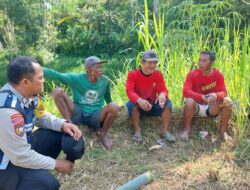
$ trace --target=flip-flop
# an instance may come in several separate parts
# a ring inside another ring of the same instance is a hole
[[[168,132],[167,131],[163,137],[166,141],[171,142],[175,142],[176,141],[175,137],[170,133]]]
[[[133,134],[132,137],[132,141],[137,143],[141,143],[142,141],[142,136],[137,134]]]

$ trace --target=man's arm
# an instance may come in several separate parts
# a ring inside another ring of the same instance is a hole
[[[217,93],[216,92],[217,96],[217,100],[219,100],[219,101],[223,100],[223,98],[227,96],[227,91],[225,85],[224,78],[222,74],[221,73],[218,77],[216,89]]]
[[[58,118],[53,115],[49,114],[51,113],[47,113],[43,115],[43,117],[37,120],[36,121],[36,125],[40,128],[48,129],[60,132],[64,132],[68,134],[73,137],[74,137],[75,140],[79,140],[79,139],[82,135],[82,133],[78,127],[76,125],[69,123],[64,119]]]
[[[137,101],[140,97],[135,91],[135,80],[133,75],[132,77],[132,73],[129,73],[127,78],[126,85],[126,93],[129,99],[134,103],[138,102]]]
[[[36,121],[36,125],[41,128],[50,129],[56,131],[61,131],[62,125],[66,120],[64,119],[60,119],[54,116],[47,112],[40,98],[38,98],[38,104],[35,110],[34,109],[34,113],[37,119]]]
[[[193,91],[193,81],[192,76],[191,74],[193,73],[189,73],[186,78],[184,85],[183,92],[183,96],[186,98],[191,98],[197,101],[198,102],[202,101],[202,94],[197,93]]]
[[[168,98],[168,92],[164,79],[162,74],[160,72],[156,86],[156,93],[157,91],[158,95],[163,94],[165,94],[166,98]]]
[[[31,149],[31,145],[27,143],[27,139],[24,126],[24,119],[22,115],[18,112],[12,109],[1,109],[0,116],[1,120],[0,133],[0,148],[8,158],[14,165],[19,166],[24,168],[39,169],[54,169],[56,165],[56,161],[52,158],[40,154]]]
[[[81,138],[82,133],[76,125],[68,123],[65,119],[61,119],[56,117],[57,116],[52,115],[46,111],[39,97],[38,100],[38,104],[34,112],[35,115],[37,119],[36,120],[36,124],[38,127],[52,130],[60,132],[64,132],[75,138],[75,140],[79,140],[80,136]]]
[[[62,131],[62,126],[65,121],[66,123],[66,120],[64,119],[58,118],[51,114],[47,112],[41,117],[43,118],[37,119],[35,124],[40,128],[48,129],[60,132]]]
[[[157,78],[158,79],[156,83],[156,87],[157,97],[156,102],[158,102],[160,106],[160,107],[164,108],[164,106],[168,97],[168,93],[166,85],[162,74],[160,72],[159,75]]]
[[[135,83],[136,81],[132,73],[129,73],[127,78],[126,85],[126,93],[128,97],[130,100],[131,101],[136,104],[137,103],[143,110],[148,111],[152,108],[152,106],[148,101],[141,98],[135,91]]]
[[[112,102],[111,94],[110,89],[110,83],[109,80],[107,86],[104,97],[105,101],[107,104],[111,102]]]
[[[65,85],[72,86],[70,85],[74,83],[73,82],[72,79],[71,74],[65,73],[61,73],[48,68],[43,67],[43,70],[45,79],[52,80],[56,82],[59,82]]]

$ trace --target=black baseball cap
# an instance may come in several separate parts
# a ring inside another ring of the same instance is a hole
[[[62,148],[63,152],[67,155],[66,158],[68,160],[73,162],[78,159],[79,159],[84,155],[85,149],[85,143],[82,137],[78,140],[76,140],[71,136],[68,134],[64,133],[62,137]]]
[[[159,59],[156,53],[152,50],[147,50],[143,52],[142,56],[142,60],[149,61],[157,61],[158,63]]]
[[[100,60],[98,57],[94,56],[91,56],[85,59],[85,67],[91,67],[97,64],[106,63],[107,61]]]

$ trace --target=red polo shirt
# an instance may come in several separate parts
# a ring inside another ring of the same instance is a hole
[[[151,103],[154,103],[158,95],[163,92],[167,95],[165,96],[168,97],[168,92],[162,75],[160,71],[156,70],[150,75],[146,75],[141,71],[143,70],[140,69],[129,72],[128,75],[126,83],[126,92],[129,99],[134,103],[140,98],[147,100]]]
[[[204,104],[204,100],[203,102],[201,98],[203,94],[204,95],[211,93],[216,93],[219,101],[224,99],[223,98],[227,96],[227,91],[225,86],[224,79],[223,75],[216,69],[214,69],[212,73],[210,75],[206,76],[203,75],[200,69],[196,69],[188,73],[185,81],[183,91],[183,96],[186,98],[191,98],[195,100],[199,103]]]

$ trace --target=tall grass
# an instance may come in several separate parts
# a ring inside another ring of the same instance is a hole
[[[153,19],[149,19],[147,0],[144,0],[145,7],[145,11],[141,21],[137,24],[138,30],[138,39],[146,49],[155,49],[160,59],[160,63],[158,69],[163,73],[169,93],[175,107],[183,107],[182,90],[184,81],[187,74],[190,70],[193,64],[197,66],[200,51],[207,49],[211,50],[216,53],[216,62],[215,67],[219,69],[224,75],[229,97],[234,101],[239,102],[233,118],[236,126],[235,135],[238,139],[238,146],[243,143],[249,133],[249,122],[247,118],[246,108],[249,104],[250,64],[249,26],[245,26],[243,30],[239,30],[243,20],[240,15],[232,12],[227,15],[222,15],[223,10],[230,8],[229,2],[213,1],[209,4],[199,5],[195,5],[190,1],[186,1],[180,4],[179,7],[173,7],[167,14],[171,12],[179,11],[179,17],[171,22],[166,26],[164,14],[159,14],[158,18],[153,14]],[[121,86],[125,84],[126,73],[120,73],[119,79],[116,85]],[[125,95],[120,88],[114,87],[114,92],[122,97]],[[141,54],[137,55],[137,66],[139,66],[139,61]]]

